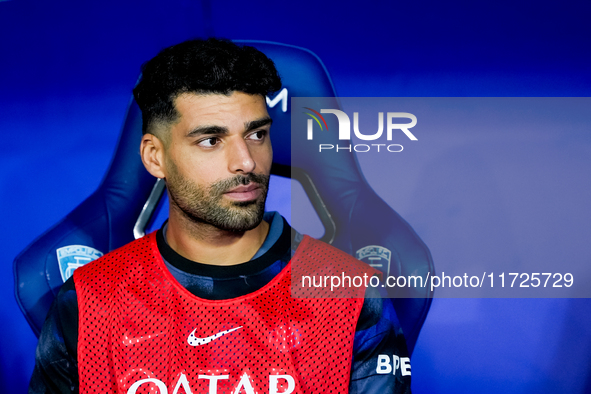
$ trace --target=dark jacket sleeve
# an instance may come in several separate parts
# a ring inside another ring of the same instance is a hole
[[[71,277],[62,287],[52,305],[41,332],[36,352],[36,359],[34,371],[29,386],[29,394],[66,393],[79,393],[77,355],[78,315],[77,299],[73,280]]]
[[[366,298],[359,318],[354,339],[353,358],[349,394],[362,394],[411,393],[410,357],[409,357],[404,336],[393,307],[389,299],[375,298]]]

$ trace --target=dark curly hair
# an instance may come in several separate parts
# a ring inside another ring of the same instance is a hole
[[[235,91],[251,94],[265,95],[281,89],[281,81],[274,64],[265,54],[250,46],[239,46],[228,40],[210,38],[206,40],[196,39],[183,42],[165,49],[142,66],[142,77],[132,92],[142,112],[143,125],[142,129],[144,134],[150,131],[155,123],[170,123],[178,119],[178,113],[175,108],[174,101],[178,95],[186,92],[201,94],[221,94],[228,95]]]

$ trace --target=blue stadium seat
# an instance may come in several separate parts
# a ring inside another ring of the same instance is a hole
[[[284,83],[284,89],[268,99],[270,116],[274,119],[273,128],[274,174],[296,178],[303,186],[325,228],[323,239],[350,254],[366,259],[368,255],[388,259],[389,272],[383,267],[384,275],[419,275],[425,277],[429,272],[433,273],[433,263],[428,249],[409,225],[371,189],[365,180],[353,155],[318,155],[311,154],[295,140],[291,141],[292,129],[289,98],[294,97],[335,97],[335,91],[327,71],[318,57],[306,49],[269,42],[255,41],[237,41],[238,43],[255,46],[274,60]],[[34,332],[38,335],[51,304],[65,278],[69,277],[75,268],[129,242],[142,235],[164,190],[163,182],[158,182],[145,170],[137,153],[141,134],[141,112],[132,100],[113,159],[103,181],[96,191],[62,220],[31,244],[15,259],[16,297],[20,307]],[[412,352],[431,303],[432,293],[426,288],[410,290],[391,299]],[[321,137],[325,143],[337,142],[337,134],[324,133]]]

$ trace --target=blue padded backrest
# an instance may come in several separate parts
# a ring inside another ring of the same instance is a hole
[[[285,88],[269,99],[275,105],[269,106],[269,112],[274,121],[271,133],[274,153],[274,172],[288,177],[292,166],[293,176],[302,182],[329,235],[326,240],[351,255],[370,245],[376,245],[391,251],[390,275],[425,275],[434,269],[428,249],[408,224],[375,194],[362,175],[354,155],[344,154],[336,156],[306,154],[309,149],[291,142],[292,127],[290,113],[290,97],[336,97],[335,91],[326,69],[316,55],[305,49],[275,43],[255,41],[236,41],[240,44],[252,45],[268,55],[275,62]],[[62,220],[31,244],[15,259],[16,295],[18,303],[34,332],[38,335],[50,305],[67,275],[77,266],[132,241],[134,226],[155,184],[155,179],[145,170],[137,153],[141,134],[141,112],[132,100],[114,157],[103,181],[96,191]],[[391,299],[412,352],[431,302],[431,293],[426,289],[419,289],[404,295],[410,298]],[[321,136],[326,143],[337,143],[335,133]]]
[[[38,335],[52,302],[64,281],[58,261],[58,250],[63,251],[63,262],[72,264],[88,262],[98,253],[103,254],[126,244],[134,239],[132,230],[144,203],[147,199],[156,180],[145,170],[137,152],[141,135],[141,113],[135,102],[131,102],[113,159],[105,176],[97,190],[63,219],[32,243],[16,257],[14,264],[16,295],[17,301],[32,329]]]

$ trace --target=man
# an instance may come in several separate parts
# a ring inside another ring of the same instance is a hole
[[[410,371],[398,367],[388,372],[378,356],[383,355],[407,363],[406,347],[392,307],[378,299],[362,299],[365,289],[354,290],[350,298],[291,298],[290,290],[292,262],[313,267],[326,260],[333,269],[347,267],[360,272],[365,268],[336,249],[294,232],[278,213],[263,213],[272,161],[270,134],[272,121],[266,110],[265,95],[282,87],[273,62],[254,48],[240,47],[228,41],[210,39],[189,41],[166,49],[143,66],[143,77],[133,93],[142,111],[144,133],[140,146],[141,159],[149,173],[166,181],[170,204],[169,220],[161,230],[133,242],[76,271],[60,290],[41,334],[30,392],[155,393],[289,393],[344,392],[361,393],[410,392]]]

